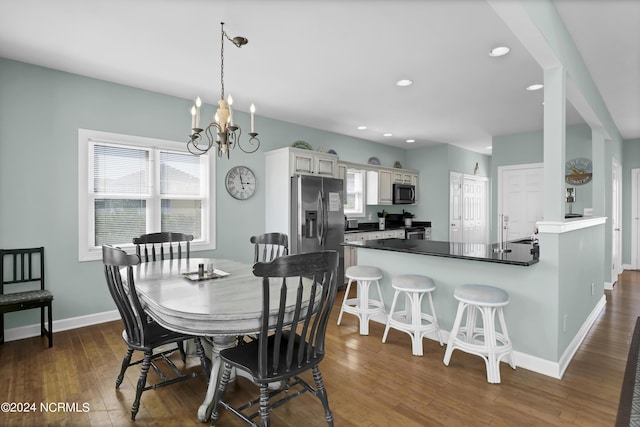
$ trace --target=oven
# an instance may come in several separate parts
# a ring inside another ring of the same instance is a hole
[[[425,228],[423,227],[410,227],[405,229],[405,239],[412,239],[425,240]]]

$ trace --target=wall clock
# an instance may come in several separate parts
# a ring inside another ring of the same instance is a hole
[[[245,200],[249,198],[254,194],[256,187],[256,177],[252,170],[245,166],[235,166],[230,169],[227,174],[225,180],[225,186],[229,195],[238,200]]]
[[[565,169],[565,182],[572,185],[582,185],[592,181],[592,164],[591,160],[584,158],[576,158],[566,162]]]

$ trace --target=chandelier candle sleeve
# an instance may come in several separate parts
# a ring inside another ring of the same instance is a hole
[[[231,95],[229,95],[227,99],[228,106],[229,112],[229,122],[230,126],[233,126],[234,124],[232,107],[233,101],[233,99]]]
[[[192,118],[191,125],[192,133],[193,131],[193,129],[196,128],[196,108],[194,104],[191,108],[191,114]]]
[[[252,103],[250,107],[250,119],[251,127],[250,125],[251,131],[251,133],[254,133],[254,121],[255,105]]]
[[[202,101],[201,103],[201,98],[198,96],[196,99],[196,126],[194,127],[199,128],[200,126],[200,113],[201,107]]]

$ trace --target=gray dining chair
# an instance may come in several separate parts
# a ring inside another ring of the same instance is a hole
[[[158,232],[154,233],[144,234],[139,237],[134,238],[133,242],[136,246],[136,252],[143,262],[177,258],[182,260],[184,252],[184,257],[188,259],[190,256],[190,243],[194,240],[194,236],[188,234],[173,232]]]
[[[333,418],[319,366],[326,353],[325,338],[330,312],[334,303],[337,289],[337,274],[339,257],[336,251],[316,252],[281,256],[270,262],[257,262],[253,268],[254,275],[262,278],[262,304],[261,327],[257,340],[244,345],[222,350],[219,354],[224,367],[219,382],[211,418],[211,426],[216,424],[221,406],[251,425],[258,425],[252,420],[259,416],[262,426],[270,426],[270,410],[308,391],[317,397],[322,403],[327,424],[333,427]],[[259,397],[241,406],[233,405],[224,398],[233,367],[249,372],[260,391]],[[308,371],[312,371],[315,384],[315,388],[300,377]],[[275,382],[282,382],[279,390],[270,390],[269,385]],[[296,289],[295,298],[286,298],[289,289]],[[259,410],[253,410],[258,403]]]
[[[288,237],[286,234],[273,232],[260,235],[252,236],[249,241],[254,244],[254,262],[265,262],[270,261],[277,257],[288,254],[289,248],[288,241]]]
[[[131,411],[131,420],[134,421],[139,409],[141,396],[144,391],[172,384],[192,378],[203,373],[208,375],[208,364],[200,338],[168,330],[157,323],[146,314],[138,297],[134,281],[133,266],[140,264],[140,257],[136,255],[129,255],[121,249],[106,244],[102,247],[104,272],[108,288],[120,314],[125,327],[123,338],[127,345],[127,350],[116,383],[118,389],[123,381],[125,372],[129,366],[141,364],[140,375],[137,384],[135,397]],[[201,364],[201,370],[183,374],[169,357],[172,353],[180,348],[182,342],[189,339],[194,339],[197,351]],[[176,376],[168,379],[156,364],[157,360],[162,360],[172,369]],[[153,385],[146,385],[148,372],[152,367],[161,380]],[[144,355],[143,359],[131,362],[134,351],[142,351]],[[176,347],[172,347],[165,350],[156,350],[163,346],[176,343]],[[121,268],[126,268],[126,276],[124,280],[121,275]]]

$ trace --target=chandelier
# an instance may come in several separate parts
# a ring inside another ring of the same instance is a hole
[[[233,100],[230,94],[225,101],[224,74],[224,46],[225,38],[233,43],[238,48],[248,43],[247,39],[241,36],[230,38],[224,30],[224,23],[221,21],[221,69],[220,73],[221,89],[221,94],[217,110],[214,117],[214,121],[208,124],[204,130],[200,126],[200,116],[201,100],[198,96],[191,109],[192,123],[192,132],[187,143],[187,150],[194,155],[201,155],[207,152],[216,144],[218,159],[225,155],[230,159],[230,152],[237,145],[244,153],[253,153],[259,148],[260,142],[257,137],[258,133],[254,132],[254,120],[255,106],[251,103],[250,112],[250,118],[251,130],[249,134],[248,147],[243,147],[240,139],[242,130],[238,125],[234,123],[232,107]],[[206,136],[206,142],[203,136],[203,131]]]

